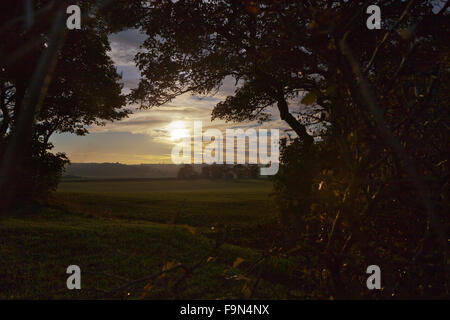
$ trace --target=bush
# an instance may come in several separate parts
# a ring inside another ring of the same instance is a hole
[[[58,153],[54,154],[44,149],[42,144],[38,141],[33,141],[31,149],[26,155],[24,163],[21,171],[22,179],[18,182],[17,189],[16,203],[22,205],[30,201],[46,201],[51,193],[56,190],[60,179],[64,170],[65,165],[70,162],[64,153]]]

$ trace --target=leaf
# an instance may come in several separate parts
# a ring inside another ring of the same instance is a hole
[[[410,27],[402,29],[401,29],[397,31],[401,38],[407,41],[411,39],[414,36],[416,27],[414,26],[410,26]]]
[[[150,295],[151,289],[152,291],[153,286],[152,282],[150,282],[145,285],[144,290],[140,297],[142,299],[146,298],[149,293]]]
[[[302,104],[309,105],[313,104],[317,99],[317,94],[315,92],[311,91],[306,94],[301,101]]]
[[[309,29],[307,30],[311,30],[317,27],[317,22],[314,20],[309,23],[307,28]]]
[[[305,293],[299,290],[293,290],[289,291],[289,294],[293,296],[298,298],[305,297]]]
[[[192,227],[188,225],[186,225],[186,227],[191,234],[195,235],[196,231],[195,228]]]
[[[162,270],[162,271],[166,271],[173,267],[175,264],[175,262],[173,261],[167,261],[169,262],[165,262],[167,263],[163,265]],[[158,278],[158,279],[162,279],[166,277],[166,273],[165,272],[161,274]]]
[[[162,267],[162,271],[165,271],[169,269],[175,265],[175,262],[173,261],[169,261]]]
[[[244,285],[241,290],[243,294],[245,299],[249,299],[251,295],[251,291],[249,287],[246,285],[248,284],[244,284]]]
[[[336,46],[334,39],[330,40],[328,43],[328,47],[326,47],[330,50],[335,50],[337,49]]]
[[[244,260],[243,258],[239,257],[237,258],[236,259],[233,264],[233,268],[237,268]]]
[[[234,279],[239,281],[242,280],[247,282],[251,282],[251,279],[250,278],[246,277],[243,275],[237,275]]]
[[[329,96],[335,96],[337,92],[337,87],[334,85],[332,85],[328,87],[327,86],[326,93]]]
[[[149,291],[150,291],[152,287],[153,287],[152,282],[150,282],[146,284],[144,288],[144,290]]]
[[[215,262],[217,258],[215,257],[208,257],[207,262],[207,263],[211,262]]]

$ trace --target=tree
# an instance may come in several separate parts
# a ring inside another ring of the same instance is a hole
[[[3,35],[7,34],[0,46],[2,75],[1,82],[1,106],[0,153],[2,157],[2,167],[1,192],[5,197],[2,206],[6,209],[15,195],[23,193],[23,190],[35,190],[43,167],[38,162],[49,164],[48,159],[53,158],[51,162],[55,175],[60,175],[66,159],[64,155],[52,155],[48,152],[52,147],[48,140],[54,132],[68,132],[82,135],[88,133],[87,126],[120,119],[128,114],[127,110],[122,109],[125,103],[124,97],[121,93],[120,77],[107,53],[109,46],[106,29],[102,20],[85,19],[81,30],[72,30],[64,43],[62,36],[64,25],[59,24],[64,4],[60,7],[52,1],[35,1],[36,23],[29,29],[20,19],[24,11],[23,2],[4,1],[1,10],[2,21],[9,21],[0,29]],[[49,58],[47,63],[55,66],[51,77],[49,72],[52,68],[45,70],[44,56]],[[85,1],[85,10],[93,6],[91,1]],[[48,25],[54,20],[53,31],[48,31]],[[41,84],[32,82],[41,77]],[[35,92],[35,102],[29,97]],[[52,188],[57,186],[52,182]]]
[[[177,176],[178,179],[189,180],[196,179],[198,175],[193,166],[194,165],[184,164],[179,170]]]
[[[49,87],[47,95],[37,116],[36,131],[40,133],[46,145],[50,136],[56,132],[62,133],[66,132],[81,135],[88,133],[87,127],[94,124],[101,125],[108,121],[120,120],[128,115],[129,111],[122,108],[125,104],[125,97],[120,93],[123,86],[120,82],[121,78],[107,54],[110,49],[106,33],[100,34],[91,29],[87,29],[79,31],[73,31],[66,41],[59,56],[52,81]]]
[[[139,86],[131,96],[132,101],[142,102],[143,107],[159,106],[185,92],[204,94],[217,90],[226,77],[233,77],[237,82],[244,81],[243,85],[234,96],[217,105],[213,112],[213,118],[224,118],[228,120],[267,119],[264,109],[276,103],[281,116],[306,143],[311,144],[313,139],[307,134],[304,126],[289,112],[286,100],[297,92],[299,82],[310,88],[317,84],[306,76],[298,77],[299,65],[315,73],[321,73],[317,61],[305,52],[301,46],[296,44],[286,49],[284,45],[290,35],[301,34],[300,30],[292,30],[291,26],[279,26],[280,2],[268,2],[264,11],[245,1],[216,1],[212,2],[192,1],[173,2],[152,2],[148,8],[148,19],[143,20],[141,26],[149,37],[143,46],[148,50],[138,54],[135,58],[143,76]],[[299,4],[287,4],[286,12],[295,8]],[[280,38],[280,34],[285,34],[285,38]],[[303,25],[300,20],[296,25]],[[278,10],[271,13],[274,8]]]
[[[209,165],[203,165],[201,168],[201,177],[205,179],[210,179],[211,177],[211,171]]]
[[[183,93],[207,94],[215,92],[227,77],[235,78],[238,87],[234,94],[215,106],[211,117],[235,121],[253,119],[270,120],[264,110],[274,106],[299,138],[290,148],[300,150],[303,161],[286,161],[284,171],[290,171],[293,176],[282,178],[278,186],[286,201],[303,201],[300,205],[284,207],[302,211],[305,219],[313,215],[320,224],[314,240],[324,244],[322,262],[332,278],[332,295],[347,297],[355,292],[360,279],[345,276],[344,265],[353,265],[356,269],[377,260],[395,269],[391,259],[399,259],[404,263],[410,283],[442,294],[448,290],[448,261],[446,237],[448,218],[442,222],[447,201],[448,167],[445,152],[448,148],[448,131],[444,120],[448,118],[448,22],[448,0],[436,11],[435,1],[370,1],[382,8],[383,29],[370,31],[366,26],[366,1],[186,1],[153,2],[146,6],[147,18],[138,23],[149,37],[144,44],[145,50],[135,57],[143,76],[140,85],[130,96],[131,101],[142,103],[142,107],[159,106]],[[410,290],[402,276],[392,272],[392,281],[398,284],[393,291],[378,294],[411,296],[424,295],[426,290]],[[328,129],[319,133],[317,149],[306,129],[309,123],[320,129],[325,126],[324,119],[329,125]],[[297,95],[301,95],[304,106],[295,117],[289,104]],[[423,275],[427,264],[431,264],[443,282]],[[299,190],[290,181],[308,171]],[[299,156],[294,152],[286,152],[289,158]],[[319,110],[325,117],[317,116]]]

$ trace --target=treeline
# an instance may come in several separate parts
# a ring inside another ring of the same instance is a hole
[[[180,165],[172,164],[141,164],[131,165],[119,163],[71,163],[65,167],[63,178],[69,178],[70,176],[74,176],[86,178],[176,178]]]
[[[179,179],[256,179],[260,177],[259,172],[259,166],[254,164],[242,165],[243,164],[230,165],[222,164],[202,165],[199,173],[193,165],[187,164],[181,167],[178,172],[177,177]]]

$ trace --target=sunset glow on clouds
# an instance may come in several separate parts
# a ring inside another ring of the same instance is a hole
[[[55,146],[53,152],[65,152],[72,162],[119,162],[127,164],[154,163],[171,163],[170,158],[171,150],[177,139],[192,132],[193,121],[202,121],[204,129],[215,128],[222,130],[232,127],[246,128],[256,126],[257,122],[230,123],[220,120],[211,121],[211,111],[215,105],[233,93],[235,88],[233,79],[225,79],[221,89],[215,96],[202,97],[185,94],[158,108],[147,110],[140,109],[136,106],[128,106],[134,111],[128,118],[101,126],[93,126],[89,128],[90,134],[82,137],[70,134],[56,134],[52,137],[52,141]],[[140,74],[134,63],[133,58],[145,37],[136,30],[128,30],[111,36],[111,50],[110,55],[116,66],[118,73],[122,74],[125,94],[138,85]],[[274,121],[263,125],[267,128],[278,128],[283,129],[288,127],[278,117],[277,112],[274,110]]]

